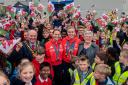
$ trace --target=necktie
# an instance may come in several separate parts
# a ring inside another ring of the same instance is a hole
[[[33,43],[32,45],[32,50],[36,49],[35,48],[35,45]]]

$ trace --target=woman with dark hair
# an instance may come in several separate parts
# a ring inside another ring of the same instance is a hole
[[[50,31],[48,29],[44,29],[42,33],[41,45],[44,46],[46,42],[48,42],[50,39]]]
[[[37,35],[37,40],[41,41],[43,37],[42,32],[43,34],[43,32],[46,27],[45,28],[44,24],[40,24],[38,27],[38,33],[37,31],[38,37]]]

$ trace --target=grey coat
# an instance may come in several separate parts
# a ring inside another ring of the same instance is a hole
[[[86,49],[86,54],[84,54],[82,53],[81,55],[81,52],[84,48],[84,42],[82,42],[79,44],[78,51],[78,56],[82,55],[86,55],[88,58],[90,62],[91,65],[94,61],[95,56],[96,54],[99,50],[99,48],[96,44],[92,43],[90,47]]]

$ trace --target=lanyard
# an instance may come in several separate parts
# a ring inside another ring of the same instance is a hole
[[[60,45],[58,45],[58,49],[55,45],[53,45],[56,55],[56,59],[58,62],[59,58],[59,55]]]
[[[75,45],[75,43],[74,41],[71,45],[68,40],[66,43],[66,55],[68,55],[70,50],[73,50]]]

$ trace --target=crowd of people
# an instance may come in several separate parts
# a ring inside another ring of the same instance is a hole
[[[22,16],[17,13],[13,19],[9,14],[0,17],[0,59],[0,85],[128,85],[128,21],[127,16],[123,11],[121,15],[122,16],[118,16],[118,11],[113,9],[110,13],[106,13],[97,18],[96,17],[96,10],[89,10],[86,16],[82,17],[78,10],[80,8],[79,6],[74,9],[70,4],[67,11],[65,8],[64,10],[54,11],[49,16],[46,12],[42,13],[44,14],[35,12],[33,16],[30,14]],[[18,41],[13,45],[13,41],[18,39]],[[71,14],[75,12],[75,15]]]

